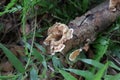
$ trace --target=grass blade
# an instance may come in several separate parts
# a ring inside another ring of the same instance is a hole
[[[35,43],[35,45],[38,49],[42,51],[42,53],[46,53],[46,49],[41,45],[37,43]]]
[[[38,77],[37,70],[33,67],[30,72],[30,80],[38,80]]]
[[[93,45],[96,50],[96,54],[97,54],[95,57],[95,59],[99,61],[103,56],[106,52],[108,48],[109,40],[111,40],[106,37],[101,37],[96,40],[94,45]]]
[[[53,65],[55,69],[57,69],[60,68],[58,69],[63,68],[63,66],[60,60],[60,59],[55,56],[53,56],[52,59]]]
[[[58,69],[60,70],[59,71],[63,76],[65,79],[66,80],[78,80],[74,77],[69,73],[63,70]]]
[[[47,64],[45,58],[39,51],[34,48],[33,47],[33,51],[32,54],[42,63],[46,70],[47,70]]]
[[[5,76],[0,76],[0,80],[16,80],[17,79],[19,75],[9,75]]]
[[[111,67],[119,71],[120,71],[120,67],[119,67],[111,61],[110,62],[110,67]]]
[[[89,0],[83,0],[82,4],[83,12],[87,10],[89,5]]]
[[[71,69],[64,69],[66,70],[76,74],[82,76],[87,80],[93,80],[93,74],[91,72],[83,70]]]
[[[18,71],[22,73],[23,71],[24,73],[25,69],[23,65],[12,52],[3,45],[0,43],[0,47],[8,58],[9,60],[12,64]]]
[[[106,69],[108,68],[109,62],[107,62],[104,67],[101,68],[96,74],[94,80],[101,80],[102,77]]]
[[[94,66],[95,67],[100,68],[104,66],[104,65],[99,62],[95,60],[89,59],[82,59],[80,60],[86,63]]]
[[[113,76],[114,75],[109,75],[105,76],[105,80],[116,80],[120,80],[120,73],[118,74],[117,74]],[[106,79],[106,78],[107,78],[108,79]]]
[[[10,11],[8,11],[13,5],[14,7],[14,4],[18,1],[16,0],[11,0],[9,4],[8,4],[3,12],[0,12],[0,16],[1,16],[6,13]]]

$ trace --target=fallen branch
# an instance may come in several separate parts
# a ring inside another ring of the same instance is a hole
[[[73,31],[73,37],[69,40],[68,40],[63,44],[65,44],[65,48],[60,52],[65,53],[76,46],[81,45],[85,45],[86,43],[90,43],[94,41],[98,33],[105,31],[106,29],[110,27],[110,26],[117,18],[118,17],[120,16],[120,11],[118,10],[117,10],[114,12],[109,10],[109,2],[107,1],[103,3],[94,8],[95,9],[90,10],[86,13],[80,17],[78,17],[74,20],[69,23],[68,26],[71,30],[72,27]],[[47,46],[46,48],[48,52],[49,54],[50,52],[50,46]]]

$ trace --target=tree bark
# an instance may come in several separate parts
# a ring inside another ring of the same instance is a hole
[[[80,46],[84,45],[89,39],[89,42],[93,42],[95,39],[98,33],[100,33],[104,31],[108,28],[110,27],[110,26],[117,18],[118,17],[120,16],[120,11],[118,10],[114,12],[110,11],[109,8],[109,2],[108,0],[106,1],[94,8],[90,10],[80,17],[76,17],[76,19],[72,21],[70,21],[70,23],[68,25],[69,28],[73,28],[74,30],[73,37],[72,39],[67,41],[65,44],[66,46],[62,52],[65,53],[76,46]]]

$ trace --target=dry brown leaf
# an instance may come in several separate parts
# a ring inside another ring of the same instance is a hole
[[[10,48],[10,49],[15,55],[19,57],[20,56],[25,56],[24,49],[22,46],[12,45]]]
[[[29,34],[31,29],[30,30],[30,25],[27,23],[26,22],[25,29],[25,33],[28,34]],[[23,33],[22,26],[20,28],[20,32]]]
[[[1,0],[0,2],[0,6],[5,4],[6,0]]]
[[[10,62],[6,61],[8,62],[3,62],[0,64],[1,68],[2,71],[9,72],[13,71],[13,67]]]

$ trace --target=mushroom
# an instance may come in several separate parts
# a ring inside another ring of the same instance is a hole
[[[82,53],[82,49],[81,48],[74,51],[69,55],[69,59],[70,61],[74,61],[76,58],[80,53],[81,51]]]
[[[109,9],[114,12],[115,11],[118,9],[116,8],[120,9],[120,0],[110,0],[109,3]]]
[[[71,28],[69,29],[67,25],[60,23],[55,23],[53,26],[48,29],[48,36],[45,40],[44,43],[46,46],[50,46],[50,52],[53,56],[56,52],[63,52],[61,51],[65,48],[65,44],[64,43],[68,40],[70,40],[73,36],[73,29]]]

